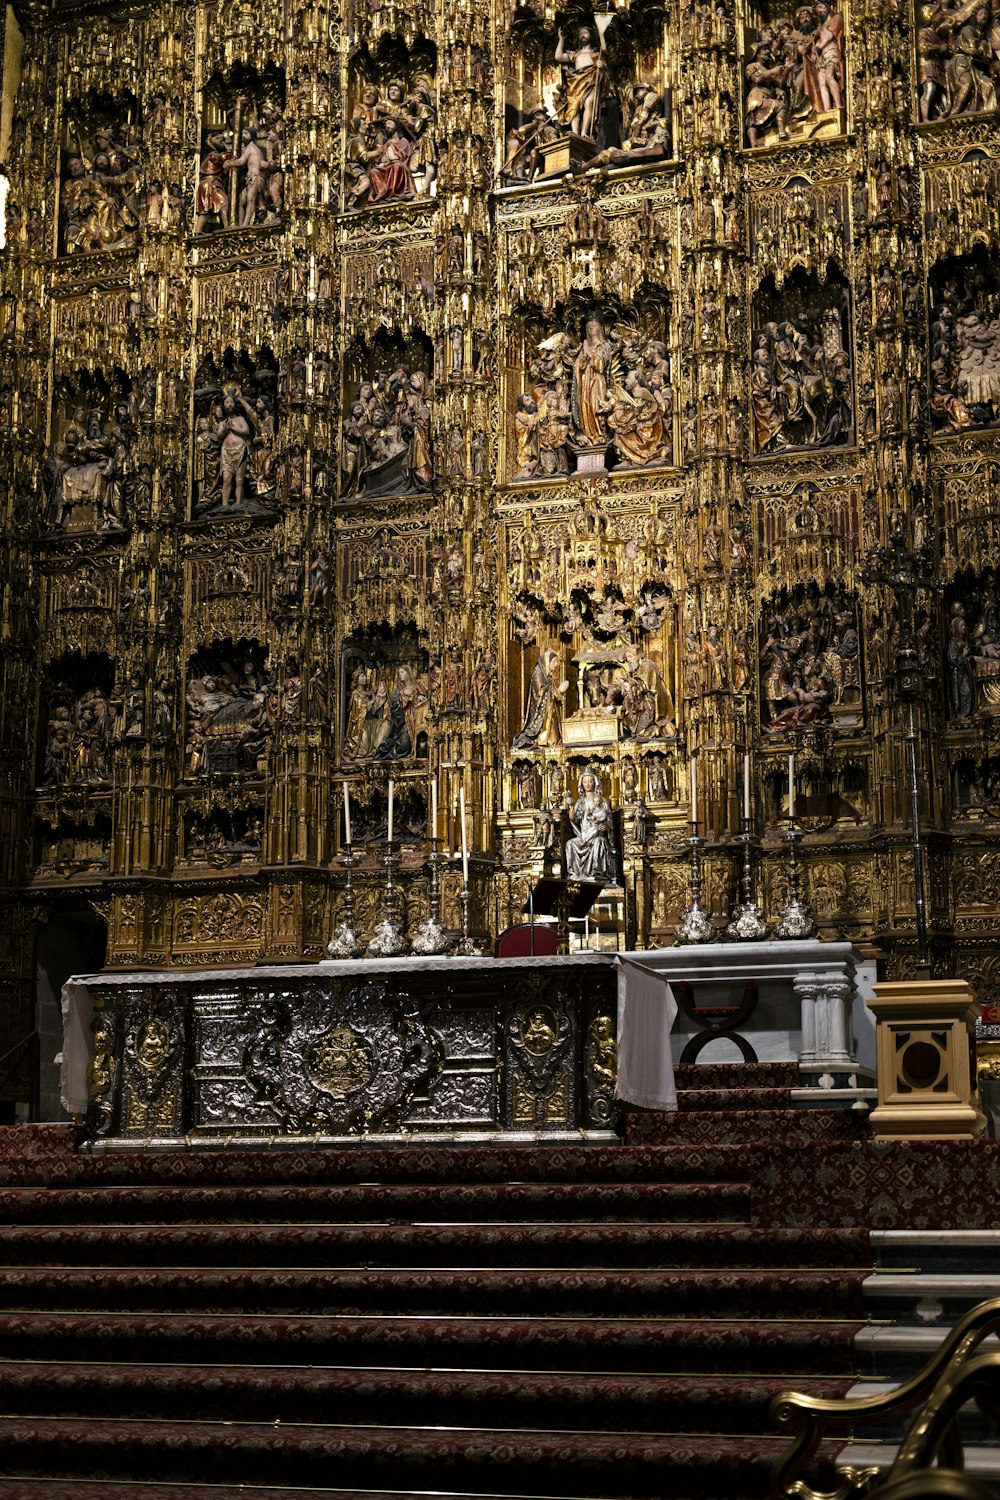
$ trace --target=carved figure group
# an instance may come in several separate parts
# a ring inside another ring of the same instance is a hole
[[[843,110],[846,84],[843,17],[822,0],[810,5],[800,5],[795,11],[795,21],[780,17],[771,25],[762,26],[743,67],[747,88],[745,99],[745,123],[747,142],[750,147],[813,133],[823,116]]]
[[[352,669],[348,684],[341,758],[345,762],[398,760],[426,752],[426,735],[431,712],[432,685],[427,671],[413,664],[358,663]]]
[[[237,129],[209,130],[205,134],[200,163],[195,205],[195,234],[200,235],[217,229],[248,228],[280,220],[284,204],[284,178],[283,153],[286,123],[277,104],[265,103],[260,107],[255,124],[243,121]]]
[[[962,278],[950,278],[931,314],[931,416],[935,427],[953,432],[1000,422],[1000,283],[978,266],[970,266]]]
[[[109,698],[99,685],[75,693],[63,683],[53,687],[48,696],[50,717],[47,726],[42,781],[45,786],[56,787],[104,783],[111,779],[111,752],[116,738],[120,738],[125,727],[121,717],[122,703]]]
[[[763,697],[771,727],[830,722],[832,708],[860,700],[861,648],[854,612],[829,596],[823,594],[810,611],[774,615],[760,654]]]
[[[970,5],[959,0],[933,0],[919,7],[919,24],[917,38],[920,95],[919,99],[920,119],[925,121],[974,113],[995,112],[998,106],[997,79],[1000,74],[1000,19],[994,6],[987,4]]]
[[[197,775],[254,771],[258,766],[258,759],[264,752],[280,708],[278,687],[273,675],[249,658],[240,666],[228,657],[220,655],[215,668],[189,678],[187,690],[187,752],[190,772]]]
[[[528,373],[532,387],[518,398],[515,420],[516,479],[567,475],[582,451],[604,457],[611,448],[620,467],[640,467],[668,463],[672,456],[673,394],[666,346],[662,341],[637,338],[632,331],[608,330],[600,315],[587,317],[579,344],[564,332],[542,341]]]
[[[280,468],[277,446],[276,416],[272,399],[262,388],[247,396],[234,380],[221,389],[210,387],[197,390],[194,450],[195,507],[197,515],[215,511],[266,510],[274,504]]]
[[[978,707],[993,714],[1000,710],[1000,613],[994,584],[988,580],[968,603],[975,623],[970,625],[964,601],[956,600],[950,606],[945,648],[945,705],[949,719],[970,718]]]
[[[63,250],[68,253],[89,252],[122,248],[134,243],[141,219],[140,182],[136,149],[131,145],[128,130],[96,130],[87,138],[83,138],[69,126],[74,148],[65,153],[60,205]]]
[[[795,320],[769,321],[755,336],[750,382],[756,453],[763,454],[791,448],[832,446],[849,442],[853,433],[851,364],[844,345],[841,314],[834,308],[799,314]]]
[[[376,85],[365,85],[351,118],[345,157],[345,206],[349,211],[430,195],[437,173],[436,125],[437,116],[432,79],[425,73],[416,73],[408,90],[402,79],[390,80],[382,95]]]
[[[343,422],[341,457],[341,493],[345,498],[364,495],[370,497],[428,490],[432,480],[430,379],[422,370],[412,370],[402,363],[393,370],[379,369],[372,379],[363,380]]]
[[[119,530],[125,525],[127,487],[126,468],[133,427],[129,404],[125,401],[116,407],[113,421],[105,426],[100,409],[77,405],[45,458],[42,469],[45,525],[50,529],[57,530],[95,527],[104,530]]]

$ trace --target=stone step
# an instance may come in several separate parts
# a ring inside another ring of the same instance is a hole
[[[875,1320],[889,1319],[917,1326],[937,1327],[940,1338],[965,1313],[985,1300],[1000,1297],[1000,1273],[946,1274],[881,1270],[864,1282],[865,1310]]]
[[[957,1230],[891,1230],[873,1231],[871,1237],[872,1251],[876,1268],[906,1268],[930,1274],[995,1275],[1000,1267],[1000,1230],[961,1229]]]

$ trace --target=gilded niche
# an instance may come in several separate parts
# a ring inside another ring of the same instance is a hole
[[[994,6],[971,0],[931,0],[931,4],[917,4],[917,51],[919,67],[919,117],[924,122],[963,115],[995,112],[998,104],[997,76],[1000,71],[1000,26]]]
[[[365,47],[358,50],[352,61],[349,90],[349,119],[345,157],[344,209],[351,211],[430,197],[436,192],[438,161],[437,125],[438,117],[434,80],[436,49],[422,38],[410,49],[397,38],[383,37],[374,58]]]
[[[349,372],[341,439],[341,498],[350,499],[400,495],[430,490],[434,469],[431,441],[432,355],[428,341],[418,332],[406,341],[379,337],[370,351],[361,349],[352,363],[354,373]]]
[[[66,110],[60,156],[60,252],[70,254],[127,248],[134,245],[143,216],[143,182],[140,166],[141,151],[137,100],[127,95],[114,99],[108,95],[91,94],[86,100],[71,101]]]
[[[771,278],[766,279],[754,301],[753,338],[750,385],[754,428],[754,453],[762,455],[789,450],[850,445],[854,439],[853,393],[848,292],[845,285],[829,276],[823,284],[797,271],[778,293]]]
[[[940,263],[931,273],[931,419],[935,428],[949,433],[1000,424],[1000,267],[996,258],[979,252],[973,255]]]
[[[427,757],[429,727],[435,710],[435,685],[429,667],[429,658],[412,626],[402,626],[391,632],[377,629],[345,642],[342,664],[343,726],[340,757],[346,765],[366,761],[404,761]],[[437,665],[438,680],[443,669]]]
[[[513,417],[514,463],[511,478],[518,481],[561,478],[573,472],[594,472],[609,467],[623,469],[669,465],[673,460],[674,393],[665,321],[607,306],[571,310],[557,320],[558,331],[537,338],[537,330],[524,330],[525,388],[516,397]]]
[[[839,135],[845,129],[845,103],[847,84],[844,16],[826,0],[819,0],[784,11],[774,2],[754,8],[754,21],[745,34],[744,76],[745,80],[744,119],[746,142],[751,148],[785,141]]]
[[[275,507],[279,480],[293,459],[280,466],[278,449],[277,370],[269,350],[263,349],[254,357],[227,351],[221,367],[208,355],[196,374],[193,456],[193,506],[195,519],[218,513],[243,512],[263,515]]]
[[[280,222],[284,205],[284,76],[272,68],[259,75],[252,67],[237,67],[226,77],[213,76],[204,90],[201,127],[201,146],[194,210],[194,234],[199,235],[237,228],[246,229]]]
[[[43,520],[48,531],[118,531],[125,528],[136,481],[131,472],[137,406],[146,411],[146,395],[143,391],[137,404],[129,379],[117,369],[108,380],[98,372],[79,372],[75,380],[64,382],[57,394],[53,425],[54,439],[42,463]],[[152,400],[155,406],[155,377]]]
[[[500,175],[505,183],[514,186],[566,172],[604,171],[615,167],[654,162],[672,154],[670,94],[667,88],[662,6],[654,3],[630,14],[596,11],[593,24],[588,17],[563,13],[553,34],[524,9],[517,15],[508,39],[509,66],[505,109],[505,161]]]

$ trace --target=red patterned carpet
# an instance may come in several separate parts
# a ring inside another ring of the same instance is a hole
[[[746,1500],[766,1494],[769,1468],[783,1444],[769,1433],[769,1401],[787,1387],[840,1396],[854,1382],[854,1337],[864,1321],[861,1286],[871,1267],[867,1227],[759,1219],[756,1181],[778,1147],[810,1155],[835,1142],[860,1146],[863,1120],[790,1107],[794,1068],[682,1069],[680,1114],[629,1116],[627,1145],[80,1156],[67,1127],[21,1127],[0,1139],[0,1500],[227,1500],[231,1496],[377,1495],[520,1496]]]

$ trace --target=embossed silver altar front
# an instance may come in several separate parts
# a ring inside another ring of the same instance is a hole
[[[614,1085],[615,975],[605,959],[595,956],[541,960],[403,960],[188,974],[162,973],[95,977],[80,988],[94,1001],[94,1044],[87,1135],[96,1148],[172,1144],[211,1146],[297,1140],[410,1139],[424,1135],[448,1139],[608,1136]]]

